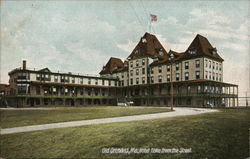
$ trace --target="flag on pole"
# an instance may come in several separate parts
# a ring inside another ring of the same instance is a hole
[[[156,22],[157,20],[157,15],[150,14],[151,20],[151,22]]]

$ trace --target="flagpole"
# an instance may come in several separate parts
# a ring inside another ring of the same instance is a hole
[[[150,19],[149,26],[149,32],[151,35],[151,31],[152,23],[151,14],[149,14],[150,18],[149,21]]]
[[[149,33],[151,33],[152,21],[150,19],[149,31]]]

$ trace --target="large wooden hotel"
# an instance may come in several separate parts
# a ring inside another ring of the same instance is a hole
[[[9,74],[9,84],[5,90],[5,98],[10,106],[22,107],[51,106],[74,106],[97,105],[117,105],[117,103],[124,103],[133,101],[134,105],[141,106],[170,106],[172,102],[176,106],[203,107],[212,106],[216,107],[225,106],[229,107],[238,105],[238,86],[234,84],[223,83],[223,60],[218,53],[216,48],[211,45],[207,38],[200,35],[196,36],[189,46],[184,52],[166,51],[155,35],[145,33],[129,56],[123,60],[112,56],[100,72],[100,76],[84,76],[77,74],[69,73],[51,72],[49,68],[44,68],[39,70],[27,69],[26,65],[26,61],[23,61],[23,67],[14,69]],[[171,90],[171,84],[173,89]]]

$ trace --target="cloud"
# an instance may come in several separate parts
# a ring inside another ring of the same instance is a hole
[[[130,54],[132,52],[135,47],[137,43],[130,40],[127,40],[127,43],[123,44],[117,44],[117,47],[129,53]]]
[[[13,2],[3,2],[1,16],[1,40],[1,60],[1,82],[8,82],[7,72],[12,69],[21,65],[21,59],[28,59],[28,67],[48,67],[54,70],[60,70],[96,74],[111,56],[122,58],[126,58],[133,49],[145,32],[145,27],[140,26],[136,21],[135,15],[121,3],[104,3],[80,2],[65,3],[51,2],[33,2],[37,8],[32,8],[31,3],[27,1],[18,6]],[[240,85],[250,80],[243,75],[250,72],[246,72],[246,65],[249,65],[249,19],[249,14],[245,8],[244,4],[232,3],[226,5],[221,8],[221,5],[205,3],[204,7],[199,8],[191,3],[164,3],[160,2],[148,3],[144,3],[153,8],[153,10],[159,17],[158,21],[152,26],[156,32],[156,35],[162,44],[167,50],[171,49],[180,52],[185,51],[198,32],[208,38],[212,45],[218,48],[220,55],[225,59],[224,68],[225,81],[235,83]],[[232,74],[236,74],[241,78],[236,80],[232,78]],[[240,70],[234,68],[240,68]]]
[[[213,10],[209,10],[209,11],[196,8],[192,10],[191,10],[189,14],[190,14],[191,18],[189,19],[188,24],[196,23],[202,21],[204,22],[200,24],[210,26],[208,25],[212,25],[229,24],[231,22],[229,18],[226,16],[221,15],[217,12]]]
[[[238,51],[244,53],[250,52],[249,51],[249,44],[248,46],[246,45],[241,44],[233,42],[224,42],[219,46],[222,48],[230,49],[233,50]]]

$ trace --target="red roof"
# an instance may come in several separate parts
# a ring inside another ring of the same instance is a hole
[[[122,71],[126,69],[124,65],[124,64],[121,59],[113,57],[111,57],[107,63],[103,68],[103,70],[98,74],[110,74],[115,72],[119,72]]]
[[[209,41],[208,41],[206,37],[200,36],[202,35],[197,34],[197,35],[187,49],[183,54],[182,56],[181,56],[177,59],[176,60],[188,59],[192,58],[201,57],[207,57],[223,62],[221,61],[225,61],[218,55],[217,50],[217,49],[211,45]],[[190,54],[190,50],[192,53],[192,51],[196,52],[194,54]]]
[[[174,57],[173,61],[185,60],[188,59],[202,57],[207,57],[223,62],[221,61],[225,61],[218,55],[216,48],[214,48],[206,38],[198,34],[197,35],[189,46],[185,52],[182,52],[180,53],[170,50],[168,54],[167,53],[167,58],[157,61],[153,62],[150,66],[157,65],[168,63],[170,62],[169,59],[169,55],[173,53]],[[193,51],[193,53],[190,53],[190,51]]]
[[[133,59],[139,57],[139,58],[142,57],[146,56],[147,57],[156,58],[156,57],[162,60],[166,58],[167,52],[156,37],[155,35],[150,34],[146,32],[132,52],[128,57],[129,58]]]

